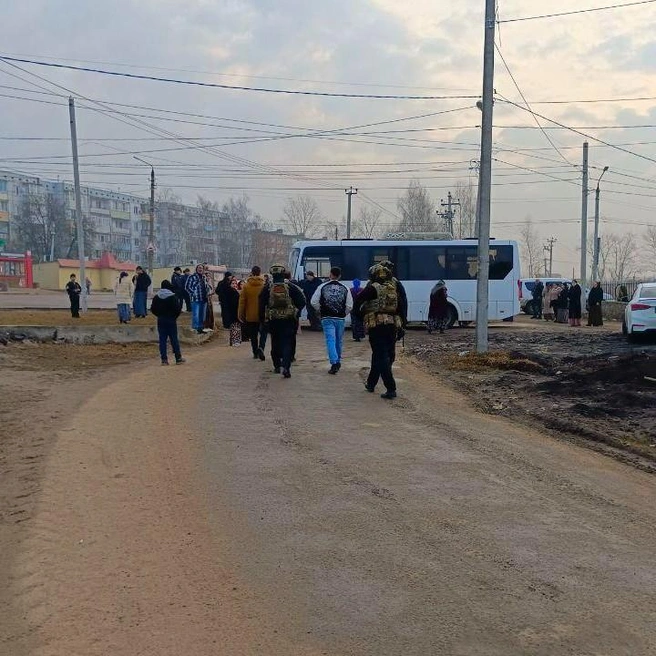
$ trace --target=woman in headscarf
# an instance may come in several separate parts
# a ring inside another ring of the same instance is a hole
[[[563,282],[556,300],[556,321],[559,323],[567,323],[568,321],[569,288],[566,282]]]
[[[569,326],[581,326],[582,306],[581,302],[582,290],[580,286],[576,280],[573,280],[568,296],[569,322]]]
[[[603,290],[599,281],[597,281],[589,292],[587,301],[588,307],[588,326],[602,326],[603,324],[602,308],[603,296]]]
[[[224,279],[217,285],[216,290],[221,309],[222,324],[224,328],[230,331],[229,342],[230,346],[241,346],[241,326],[238,317],[239,293],[236,287],[237,282],[232,273],[228,271],[224,275]]]
[[[352,312],[350,313],[351,318],[352,336],[354,341],[359,342],[365,337],[365,331],[364,324],[361,317],[357,316]],[[354,279],[350,290],[354,303],[357,297],[362,291],[361,281],[358,279]]]
[[[448,294],[445,282],[440,279],[432,289],[430,295],[430,301],[428,317],[428,333],[430,334],[435,330],[439,330],[440,333],[444,333],[444,331],[448,325],[449,317],[449,313]]]

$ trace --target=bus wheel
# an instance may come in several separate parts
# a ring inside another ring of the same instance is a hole
[[[447,327],[452,329],[458,320],[458,315],[457,311],[454,306],[450,305],[449,306],[449,317]]]

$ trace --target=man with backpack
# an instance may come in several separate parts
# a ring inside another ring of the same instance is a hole
[[[394,362],[396,341],[402,338],[407,321],[407,297],[403,285],[393,276],[392,263],[384,262],[371,267],[369,271],[370,282],[358,296],[355,302],[354,312],[362,317],[368,332],[372,353],[371,368],[364,388],[372,394],[381,377],[386,388],[386,392],[381,394],[381,398],[389,400],[396,398],[396,383],[391,369]]]
[[[284,378],[291,378],[291,366],[298,315],[305,305],[305,298],[302,290],[285,279],[285,267],[281,265],[274,265],[269,269],[273,281],[260,293],[260,321],[268,325],[268,331],[271,337],[271,355],[275,373],[282,373]]]
[[[330,271],[329,280],[318,287],[311,299],[311,305],[321,318],[321,324],[323,329],[328,357],[331,366],[329,373],[335,375],[341,367],[341,360],[345,322],[345,318],[351,311],[353,307],[353,299],[350,291],[340,280],[342,270],[338,267],[333,267]]]

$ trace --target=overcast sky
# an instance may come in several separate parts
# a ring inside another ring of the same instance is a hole
[[[438,203],[458,181],[476,183],[469,161],[479,157],[480,115],[473,99],[453,96],[477,96],[481,90],[484,0],[462,0],[450,3],[427,0],[334,0],[320,3],[301,0],[117,0],[110,2],[54,0],[0,0],[2,30],[1,54],[141,74],[230,85],[338,93],[450,96],[435,100],[335,98],[204,88],[19,64],[0,63],[0,167],[71,179],[66,96],[70,90],[77,97],[83,183],[146,195],[149,171],[131,157],[136,152],[156,165],[158,182],[192,203],[199,193],[219,202],[245,191],[264,220],[279,222],[285,197],[306,193],[316,198],[328,220],[341,222],[346,206],[345,186],[359,187],[354,207],[374,201],[388,210],[382,221],[393,226],[397,198],[413,176],[420,179]],[[546,101],[632,98],[656,94],[656,3],[550,19],[501,23],[497,37],[500,50],[532,110],[607,142],[617,144],[648,159],[590,142],[591,188],[604,165],[611,167],[602,183],[602,233],[639,231],[654,224],[656,133],[656,127],[656,100],[586,103],[540,104]],[[581,204],[580,169],[582,136],[564,129],[546,129],[557,151],[528,112],[503,103],[501,98],[524,103],[501,60],[497,57],[492,220],[493,236],[515,237],[529,215],[543,239],[556,236],[555,268],[567,275],[577,262]],[[531,0],[499,0],[499,20],[611,4],[602,0],[552,0],[548,4]],[[114,103],[99,106],[83,98]]]

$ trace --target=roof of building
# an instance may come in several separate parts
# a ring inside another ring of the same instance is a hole
[[[132,262],[119,262],[111,252],[104,252],[99,260],[89,260],[85,262],[85,268],[94,269],[133,270],[137,265]],[[76,259],[57,259],[59,266],[63,268],[79,268],[80,264],[80,261]]]

